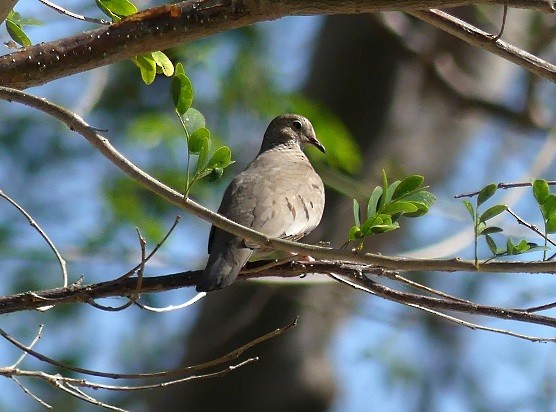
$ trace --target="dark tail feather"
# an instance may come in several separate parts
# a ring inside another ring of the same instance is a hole
[[[240,271],[249,258],[253,251],[248,248],[239,248],[234,245],[230,245],[219,252],[221,253],[214,256],[211,254],[206,267],[196,288],[197,292],[207,292],[223,288],[229,285],[235,281]]]

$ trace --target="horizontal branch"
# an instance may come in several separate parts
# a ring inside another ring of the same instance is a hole
[[[479,304],[454,298],[439,298],[396,290],[378,283],[365,276],[364,272],[380,276],[382,271],[373,267],[368,267],[341,262],[316,262],[308,263],[291,262],[257,272],[251,271],[241,274],[240,279],[268,276],[281,277],[296,277],[317,273],[344,277],[364,286],[365,290],[386,299],[407,305],[416,305],[430,309],[455,311],[475,315],[493,317],[520,322],[540,324],[545,326],[556,327],[556,318],[535,314],[523,309],[509,309]],[[124,278],[117,280],[88,285],[73,285],[67,288],[62,288],[24,293],[0,298],[0,314],[39,308],[46,305],[50,306],[87,301],[100,298],[130,296],[138,294],[138,278]],[[140,293],[160,292],[178,288],[195,286],[203,271],[198,270],[168,275],[142,278]]]
[[[55,79],[127,59],[140,54],[174,47],[187,42],[258,22],[276,19],[287,16],[312,15],[357,14],[396,10],[400,11],[482,4],[495,4],[550,12],[554,11],[549,0],[532,0],[363,0],[340,1],[334,0],[201,0],[165,5],[138,12],[116,24],[81,33],[58,40],[30,46],[0,57],[0,85],[21,89],[46,83]]]

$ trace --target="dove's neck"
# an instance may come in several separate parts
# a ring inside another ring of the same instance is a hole
[[[269,151],[283,152],[284,151],[301,151],[301,147],[300,147],[299,143],[293,140],[283,142],[273,142],[267,143],[263,141],[259,154]]]

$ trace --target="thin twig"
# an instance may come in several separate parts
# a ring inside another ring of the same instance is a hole
[[[508,6],[504,4],[503,8],[503,12],[502,23],[498,34],[494,36],[493,36],[492,40],[495,41],[499,40],[503,34],[505,28],[508,10]]]
[[[33,218],[26,212],[24,208],[7,195],[0,189],[0,196],[7,200],[10,203],[27,219],[29,223],[40,235],[46,242],[55,255],[61,269],[63,282],[63,287],[68,287],[68,277],[66,263],[51,240]]]
[[[139,379],[177,376],[217,366],[236,359],[247,350],[259,344],[282,334],[293,327],[297,325],[297,319],[291,323],[250,341],[235,350],[220,357],[204,363],[181,368],[173,370],[149,373],[137,373],[133,374],[104,372],[72,366],[46,356],[27,347],[0,328],[0,335],[15,346],[41,361],[67,370],[87,375],[115,379]]]
[[[533,183],[529,182],[516,182],[514,183],[498,183],[497,185],[497,189],[503,189],[505,190],[514,188],[527,187],[531,187]],[[480,193],[480,189],[479,191],[475,191],[473,192],[456,195],[455,194],[454,198],[459,199],[457,198],[472,197],[476,196]],[[545,182],[549,185],[556,185],[556,181],[547,181]]]
[[[84,21],[95,23],[103,25],[109,25],[112,23],[103,19],[91,18],[81,15],[74,13],[55,4],[47,0],[39,0],[40,2],[56,11],[61,14],[65,15],[69,17]]]

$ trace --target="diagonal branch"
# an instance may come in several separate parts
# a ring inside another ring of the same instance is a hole
[[[165,49],[211,35],[256,23],[288,16],[312,15],[357,14],[396,10],[401,11],[480,4],[497,4],[549,12],[554,11],[549,0],[488,0],[478,1],[466,0],[354,0],[350,1],[322,0],[318,1],[310,0],[202,0],[198,1],[188,1],[151,8],[137,13],[116,24],[81,33],[62,39],[31,46],[0,57],[0,85],[21,89],[46,83],[55,79],[127,59],[140,54]]]
[[[556,65],[549,63],[544,60],[500,39],[495,39],[494,36],[475,27],[466,22],[440,10],[415,10],[408,13],[459,38],[474,46],[477,46],[502,57],[530,71],[535,74],[556,83]]]

